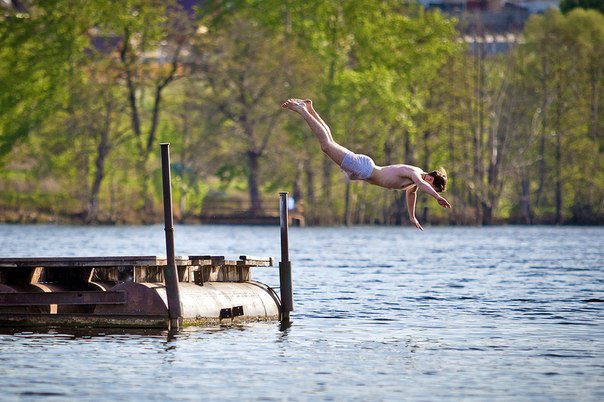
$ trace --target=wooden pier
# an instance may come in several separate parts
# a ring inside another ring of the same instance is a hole
[[[4,258],[0,258],[0,326],[41,326],[54,325],[108,327],[169,327],[169,318],[164,273],[167,263],[167,257],[149,256],[116,256],[109,257]],[[251,279],[251,267],[273,267],[272,258],[242,256],[231,261],[223,256],[181,256],[175,258],[182,310],[183,324],[211,324],[226,321],[278,320],[280,315],[280,299],[271,288]]]

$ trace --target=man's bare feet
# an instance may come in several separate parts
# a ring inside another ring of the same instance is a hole
[[[299,113],[303,111],[307,111],[306,102],[300,99],[291,98],[293,99],[289,99],[282,104],[281,107],[285,109],[289,109],[295,111]]]

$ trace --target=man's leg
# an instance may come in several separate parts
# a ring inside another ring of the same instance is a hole
[[[328,134],[331,140],[335,142],[331,133],[331,131],[329,127],[323,120],[315,110],[313,106],[312,100],[308,99],[305,99],[304,102],[310,114],[324,127]]]
[[[289,99],[282,104],[282,107],[296,112],[301,115],[317,138],[320,144],[322,151],[331,158],[334,162],[340,166],[345,155],[350,152],[348,149],[336,143],[333,139],[329,128],[312,108],[311,108],[317,117],[314,116],[310,111],[305,101],[298,99]]]

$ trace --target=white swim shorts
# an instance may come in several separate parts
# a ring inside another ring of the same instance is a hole
[[[368,179],[371,175],[375,166],[374,161],[368,156],[361,154],[356,154],[352,152],[348,152],[345,156],[342,161],[341,168],[347,175],[350,180],[364,180]]]

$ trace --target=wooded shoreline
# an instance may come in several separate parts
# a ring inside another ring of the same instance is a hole
[[[109,224],[148,223],[160,221],[161,187],[159,160],[159,142],[171,143],[175,216],[188,223],[228,202],[233,202],[233,216],[261,217],[278,191],[288,191],[309,225],[371,224],[406,225],[405,193],[345,180],[338,167],[325,157],[304,122],[279,107],[287,97],[311,98],[336,140],[354,152],[370,155],[378,165],[406,163],[428,171],[444,166],[450,181],[445,196],[454,208],[444,211],[430,197],[419,196],[415,213],[422,224],[483,225],[512,223],[541,224],[604,224],[604,65],[604,14],[579,8],[563,13],[556,9],[531,16],[505,50],[495,49],[487,39],[492,32],[462,32],[456,20],[441,12],[394,0],[282,2],[278,0],[227,2],[200,2],[195,10],[186,9],[178,2],[100,0],[92,2],[54,2],[22,1],[18,9],[7,4],[0,27],[0,204],[0,222],[75,222]]]
[[[117,220],[98,220],[94,222],[86,222],[86,213],[74,214],[58,214],[45,211],[14,211],[0,210],[0,224],[48,224],[71,225],[108,226],[163,224],[163,216],[159,213],[143,218],[134,215]],[[205,224],[236,225],[279,225],[279,216],[275,214],[252,217],[247,214],[239,214],[241,215],[222,216],[215,218],[198,215],[191,215],[183,217],[175,215],[175,223],[182,224]],[[581,221],[570,220],[557,224],[551,216],[550,220],[538,221],[529,224],[518,220],[497,220],[486,226],[512,225],[527,226],[600,226],[604,225],[604,218]],[[429,225],[434,226],[485,226],[481,224],[458,223],[439,220],[432,220]],[[407,221],[386,224],[379,222],[354,224],[352,225],[381,226],[405,226],[410,225]],[[332,226],[341,224],[328,224],[312,223],[307,226]],[[297,222],[291,222],[290,225],[297,226]]]

